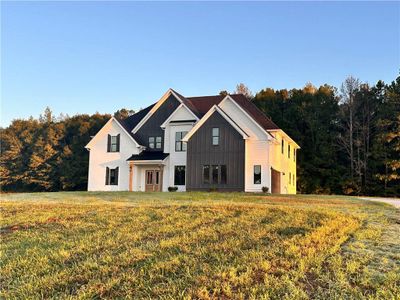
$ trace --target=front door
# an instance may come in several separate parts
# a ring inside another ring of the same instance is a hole
[[[145,190],[146,192],[161,191],[161,181],[162,183],[161,175],[161,171],[159,170],[146,170],[146,179]]]
[[[274,194],[279,194],[281,193],[280,189],[281,183],[281,173],[277,171],[272,168],[271,167],[271,171],[272,187],[271,192]]]

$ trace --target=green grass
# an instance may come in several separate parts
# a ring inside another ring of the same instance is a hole
[[[10,299],[62,298],[67,299],[130,298],[141,299],[400,299],[400,222],[398,212],[390,205],[338,196],[271,196],[235,193],[106,193],[71,192],[64,193],[5,194],[1,198],[1,269],[0,274],[1,298]]]

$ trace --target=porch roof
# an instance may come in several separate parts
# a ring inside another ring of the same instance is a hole
[[[128,157],[127,161],[162,161],[169,156],[169,153],[165,153],[161,151],[143,151],[139,154],[133,155],[129,158]]]

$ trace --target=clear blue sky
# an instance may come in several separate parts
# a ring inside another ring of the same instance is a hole
[[[372,84],[381,79],[390,82],[398,75],[400,64],[400,3],[348,2],[257,2],[251,3],[231,2],[208,3],[158,2],[147,3],[121,2],[33,2],[27,3],[1,2],[1,125],[5,126],[14,118],[36,117],[49,105],[55,113],[111,113],[122,107],[136,109],[157,101],[170,86],[186,96],[215,94],[222,90],[233,91],[237,83],[243,82],[254,92],[266,87],[281,88],[300,88],[308,81],[318,85],[326,83],[338,86],[349,73]]]

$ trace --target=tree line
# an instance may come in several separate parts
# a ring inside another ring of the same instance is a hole
[[[318,88],[309,83],[303,89],[279,90],[268,88],[261,90],[251,100],[302,147],[298,152],[297,171],[297,184],[299,192],[304,193],[399,196],[400,192],[400,75],[396,80],[389,84],[379,81],[372,86],[350,76],[343,83],[339,89],[328,85],[323,85]]]
[[[381,81],[371,86],[353,77],[346,78],[341,87],[337,88],[326,84],[318,88],[309,83],[303,89],[279,90],[266,88],[254,94],[243,84],[239,84],[236,91],[244,94],[301,146],[297,156],[297,184],[299,193],[309,193],[400,196],[400,76],[389,85]],[[0,128],[1,155],[0,160],[0,183],[2,191],[41,191],[86,190],[89,153],[84,147],[109,119],[112,115],[104,114],[62,116],[55,117],[48,107],[39,118],[19,119],[13,120],[7,128]],[[133,114],[132,110],[122,109],[113,114],[121,119]],[[227,94],[227,90],[220,93]]]

